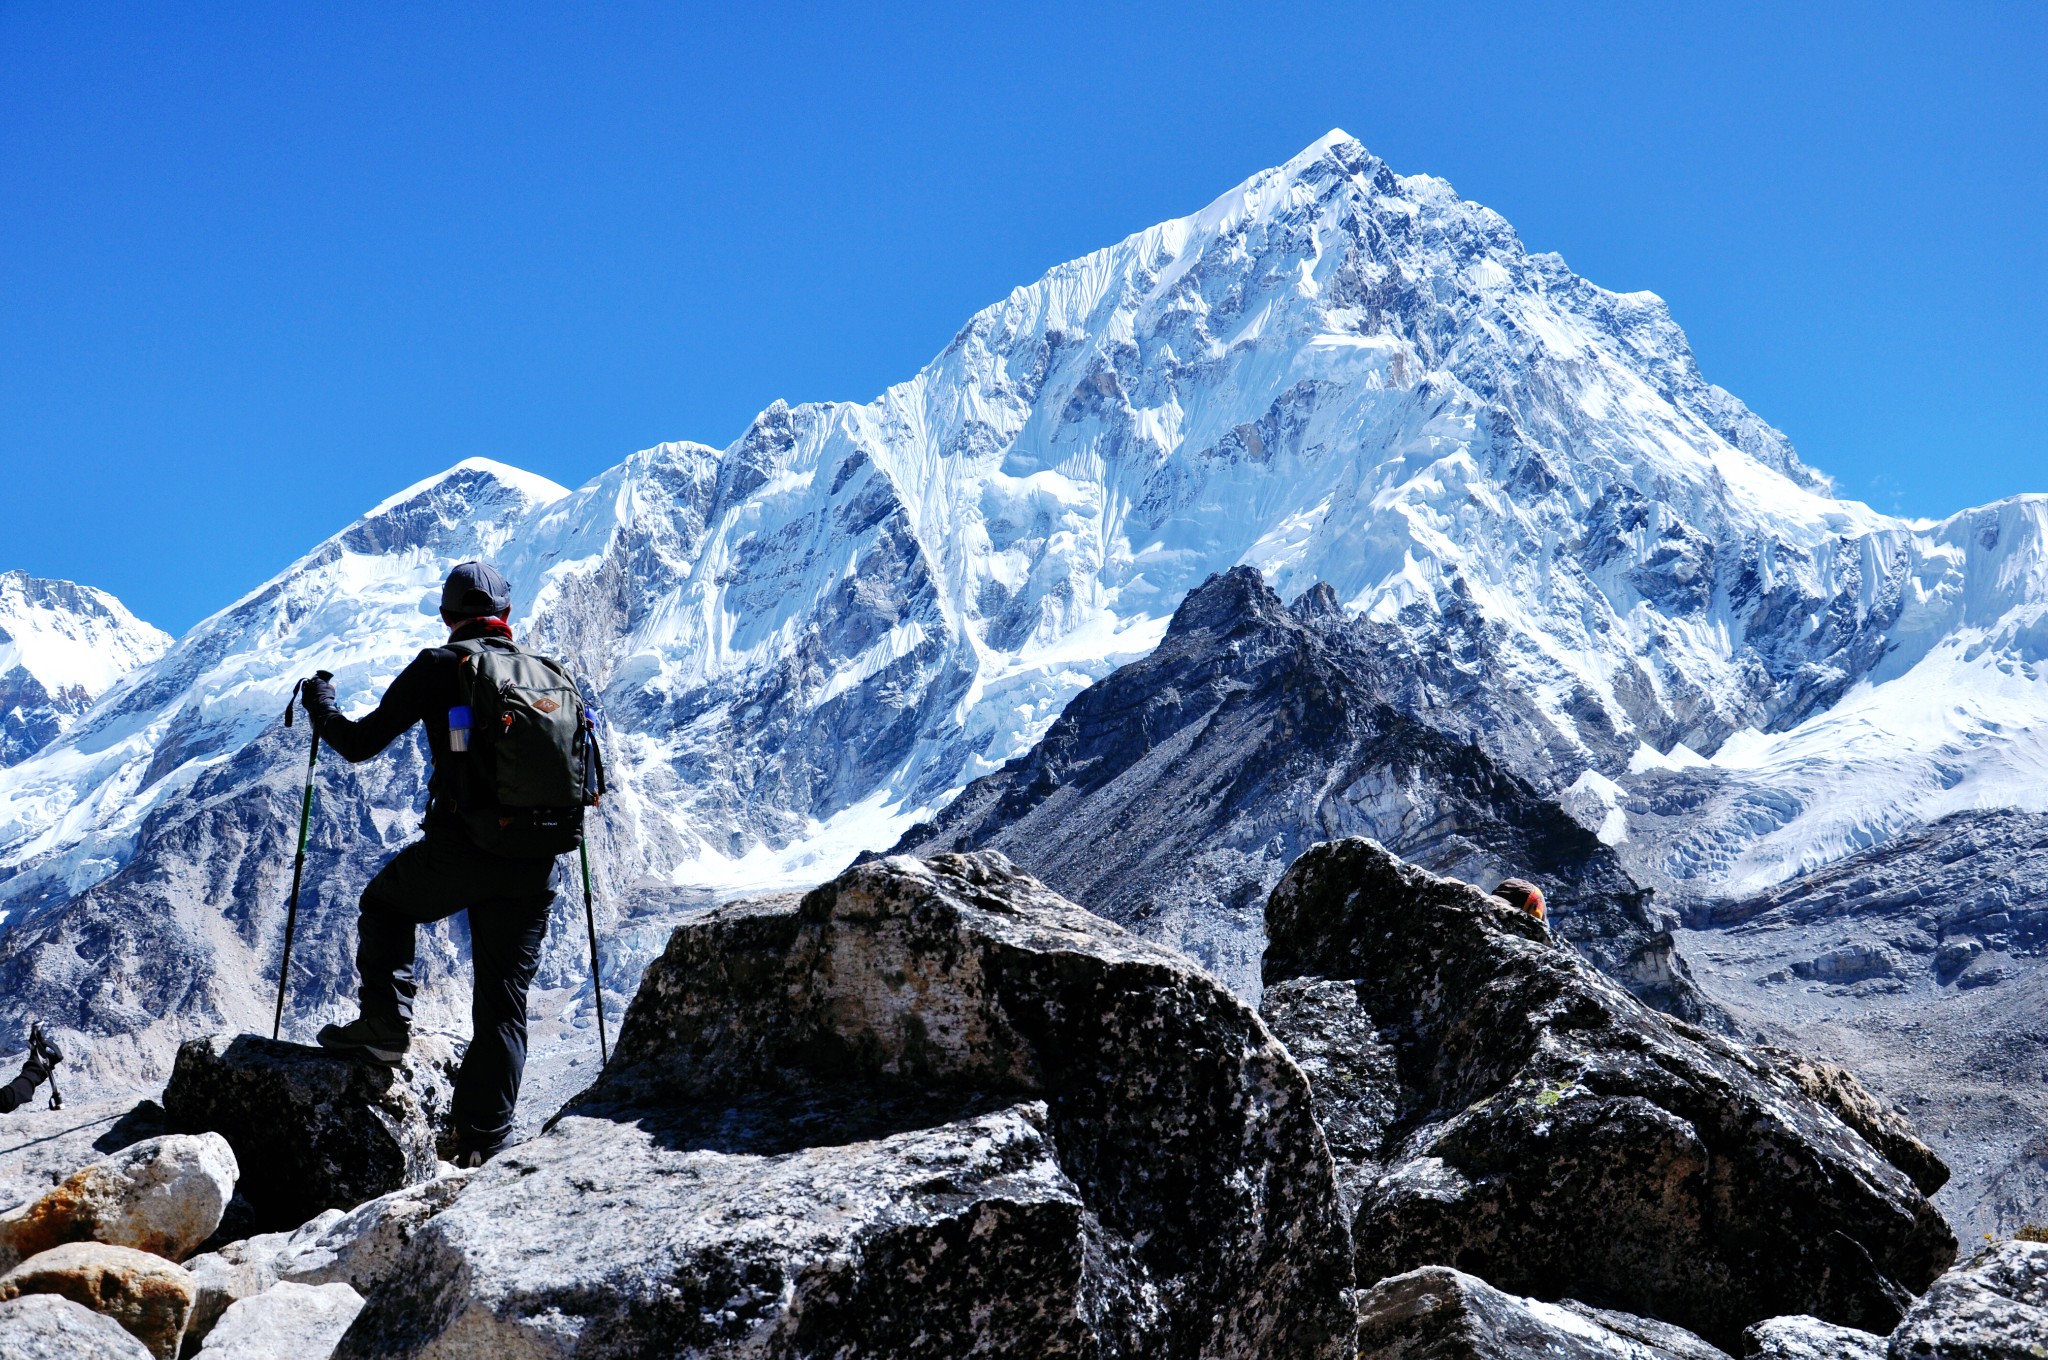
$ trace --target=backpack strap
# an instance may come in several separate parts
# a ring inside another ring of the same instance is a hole
[[[488,650],[529,655],[513,640],[492,636],[478,638],[470,638],[443,644],[447,649],[461,654],[467,658],[473,658]]]

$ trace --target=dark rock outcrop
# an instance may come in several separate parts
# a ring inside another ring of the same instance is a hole
[[[1807,1095],[1826,1106],[1904,1173],[1924,1195],[1933,1196],[1949,1180],[1949,1169],[1926,1143],[1922,1142],[1902,1113],[1870,1092],[1856,1077],[1841,1066],[1778,1047],[1761,1046],[1754,1050],[1795,1081]]]
[[[483,1337],[552,1354],[714,1353],[724,1356],[950,1357],[1012,1355],[1171,1357],[1348,1356],[1352,1332],[1349,1249],[1307,1081],[1251,1010],[1187,961],[1081,911],[992,854],[869,862],[805,896],[729,905],[680,928],[643,980],[607,1074],[544,1133],[478,1171],[457,1201],[422,1225],[341,1344],[339,1357],[432,1355]]]
[[[1353,1223],[1360,1280],[1370,1280],[1428,1265],[1453,1265],[1514,1293],[1587,1299],[1681,1325],[1732,1351],[1751,1322],[1799,1312],[1882,1334],[1955,1256],[1955,1236],[1908,1178],[1776,1067],[1708,1034],[1650,1010],[1556,944],[1540,923],[1473,889],[1402,863],[1376,844],[1356,839],[1315,846],[1288,871],[1268,904],[1267,984],[1291,1006],[1303,991],[1279,986],[1299,978],[1349,984],[1317,993],[1392,1055],[1398,1085],[1388,1089],[1378,1060],[1351,1068],[1356,1085],[1317,1093],[1324,1119],[1366,1127],[1392,1108],[1376,1146],[1348,1151],[1362,1199]]]
[[[1056,890],[1135,931],[1194,955],[1242,995],[1256,998],[1264,934],[1261,905],[1286,866],[1311,844],[1348,835],[1370,836],[1426,868],[1489,884],[1514,874],[1540,881],[1560,931],[1651,1004],[1696,1020],[1708,1014],[1669,940],[1668,921],[1605,845],[1485,751],[1395,707],[1381,658],[1322,588],[1288,609],[1252,568],[1239,567],[1213,577],[1183,600],[1160,647],[1077,695],[1034,749],[970,786],[934,820],[909,831],[896,848],[915,855],[985,848],[1000,850]]]
[[[1729,1360],[1723,1352],[1679,1327],[1573,1303],[1555,1304],[1511,1295],[1454,1269],[1434,1265],[1380,1280],[1362,1296],[1358,1360],[1633,1360]]]
[[[255,1231],[292,1230],[326,1209],[351,1209],[367,1200],[434,1177],[438,1140],[446,1131],[452,1090],[453,1047],[440,1036],[417,1036],[405,1064],[393,1068],[325,1050],[246,1035],[215,1035],[182,1044],[163,1100],[168,1123],[185,1132],[219,1132],[233,1148],[242,1173],[238,1191],[251,1207]]]
[[[1968,1263],[1941,1276],[1889,1337],[1889,1360],[2037,1360],[2048,1352],[2048,1242],[2006,1241],[1984,1251]]]
[[[1297,978],[1267,988],[1262,1011],[1272,1032],[1285,1044],[1311,1082],[1314,1108],[1337,1167],[1339,1193],[1347,1220],[1356,1211],[1363,1193],[1378,1173],[1378,1155],[1401,1113],[1399,1069],[1393,1049],[1382,1037],[1359,999],[1357,983],[1320,978]]]

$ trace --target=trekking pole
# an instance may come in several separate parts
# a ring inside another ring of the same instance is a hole
[[[277,997],[273,1023],[273,1041],[279,1037],[286,990],[310,826],[310,817],[314,794],[314,773],[318,758],[319,738],[317,721],[309,713],[309,726],[312,730],[306,778],[302,794],[301,815],[280,968]],[[293,715],[304,681],[295,684],[284,715],[284,724],[288,729],[293,723]],[[319,670],[315,676],[323,681],[332,679],[331,673]]]
[[[600,1040],[601,1065],[608,1064],[608,1050],[597,939],[595,926],[591,877],[586,836],[580,837],[578,846],[590,949],[593,989]],[[596,719],[587,709],[583,718],[585,788],[590,807],[598,806],[608,788],[601,752],[596,739]]]
[[[608,1047],[597,939],[595,927],[590,868],[586,841],[579,841],[579,852],[587,927],[590,945],[593,988],[600,1039],[601,1065],[608,1064]]]

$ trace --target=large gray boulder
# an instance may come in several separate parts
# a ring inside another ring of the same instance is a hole
[[[1361,1296],[1358,1360],[1605,1360],[1730,1360],[1724,1352],[1679,1327],[1570,1302],[1550,1303],[1508,1294],[1475,1277],[1447,1267],[1431,1266],[1382,1279]]]
[[[1337,1357],[1350,1353],[1349,1251],[1306,1079],[1254,1013],[1184,958],[1135,938],[1058,897],[993,853],[861,864],[808,896],[731,905],[682,926],[644,978],[606,1075],[543,1135],[478,1171],[456,1202],[426,1222],[336,1352],[349,1357],[639,1355],[954,1357],[974,1356]]]
[[[261,1234],[224,1243],[219,1249],[190,1259],[184,1263],[195,1284],[195,1301],[187,1329],[188,1342],[203,1339],[226,1310],[237,1301],[266,1291],[280,1281],[284,1266],[345,1216],[338,1210],[328,1210],[293,1232]]]
[[[1156,1333],[1165,1319],[1138,1274],[1089,1228],[1085,1206],[1048,1146],[1044,1105],[1028,1104],[877,1138],[746,1155],[638,1124],[571,1115],[549,1134],[501,1156],[451,1209],[430,1220],[392,1280],[372,1297],[336,1354],[364,1358],[464,1355],[487,1347],[501,1360],[564,1356],[713,1355],[941,1356],[1090,1353],[1092,1314],[1103,1313],[1138,1338]],[[783,1111],[752,1110],[735,1117],[775,1120]],[[826,1125],[838,1112],[815,1107],[804,1112]],[[1099,1273],[1088,1268],[1095,1251],[1111,1257]]]
[[[309,1285],[344,1283],[365,1296],[392,1276],[407,1244],[426,1221],[451,1203],[467,1183],[468,1173],[455,1171],[364,1203],[351,1211],[327,1210],[294,1231],[263,1234],[227,1243],[218,1250],[185,1262],[197,1285],[197,1297],[187,1337],[202,1339],[231,1304],[267,1292],[281,1282]]]
[[[195,1135],[163,1135],[123,1149],[80,1169],[36,1201],[0,1219],[0,1270],[64,1242],[95,1241],[134,1248],[175,1260],[183,1259],[213,1234],[236,1187],[237,1163],[229,1144],[216,1133]]]
[[[1352,1230],[1362,1282],[1431,1265],[1453,1265],[1509,1291],[1544,1298],[1587,1297],[1683,1326],[1732,1352],[1749,1323],[1798,1312],[1883,1334],[1955,1255],[1955,1236],[1909,1178],[1772,1063],[1643,1005],[1554,941],[1539,922],[1472,888],[1405,865],[1373,842],[1354,839],[1315,846],[1290,867],[1268,902],[1267,1008],[1283,1041],[1308,1042],[1292,1014],[1316,1014],[1321,1032],[1371,1033],[1393,1068],[1375,1056],[1341,1067],[1324,1058],[1317,1107],[1326,1125],[1348,1129],[1347,1178],[1362,1187]]]
[[[2048,1354],[2048,1242],[2007,1241],[1983,1251],[1968,1263],[1943,1275],[1914,1306],[1889,1339],[1888,1360],[2039,1360]]]
[[[0,1302],[0,1355],[9,1360],[153,1360],[150,1350],[112,1319],[56,1294],[29,1294]]]
[[[278,1280],[313,1285],[345,1282],[366,1296],[396,1274],[406,1247],[429,1220],[452,1203],[467,1186],[469,1172],[450,1172],[424,1183],[382,1196],[326,1223],[317,1233],[296,1235],[275,1261]]]
[[[182,1044],[164,1098],[165,1117],[174,1129],[219,1132],[232,1146],[241,1169],[240,1192],[250,1206],[257,1231],[292,1230],[326,1209],[344,1209],[435,1176],[439,1141],[448,1128],[455,1050],[447,1038],[416,1036],[406,1063],[394,1068],[326,1050],[247,1035],[213,1035]]]
[[[205,1360],[325,1360],[362,1307],[362,1297],[347,1284],[308,1285],[282,1282],[261,1294],[238,1301],[227,1310],[198,1353]]]

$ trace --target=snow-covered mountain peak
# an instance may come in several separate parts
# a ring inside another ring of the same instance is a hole
[[[1554,791],[1719,751],[1732,735],[1784,733],[1953,637],[1966,612],[2041,594],[2027,569],[1985,557],[1981,526],[1915,526],[1834,497],[1779,432],[1701,375],[1684,335],[1655,295],[1599,289],[1440,180],[1395,172],[1336,130],[1194,211],[1060,266],[976,314],[926,366],[870,403],[772,404],[724,451],[679,442],[638,453],[574,491],[480,459],[404,490],[199,629],[101,704],[92,721],[0,786],[0,873],[32,863],[76,882],[123,860],[141,818],[273,722],[294,677],[323,665],[361,702],[437,632],[431,596],[450,562],[480,554],[507,571],[524,635],[570,660],[602,693],[642,871],[658,881],[733,885],[821,876],[825,859],[887,841],[968,781],[1026,750],[1081,688],[1157,644],[1178,601],[1215,571],[1251,564],[1288,599],[1323,583],[1405,675],[1412,710],[1493,748],[1515,771]],[[1997,529],[2008,544],[2031,530],[2023,501]]]
[[[13,765],[54,740],[98,697],[126,673],[157,658],[172,644],[169,635],[136,617],[111,594],[67,581],[39,579],[17,569],[0,573],[0,766]]]
[[[441,472],[427,477],[386,499],[361,516],[365,521],[386,517],[400,505],[434,495],[438,491],[448,491],[458,495],[468,494],[475,488],[495,482],[507,493],[523,498],[531,505],[547,504],[571,494],[568,489],[546,478],[498,461],[482,457],[470,457]]]
[[[35,863],[37,872],[9,883],[12,891],[45,891],[52,881],[78,891],[127,859],[139,829],[159,810],[184,797],[204,774],[278,720],[296,680],[321,668],[333,671],[344,696],[373,696],[419,651],[446,637],[438,616],[439,588],[450,565],[465,558],[503,559],[517,531],[535,512],[570,495],[546,479],[482,459],[471,459],[388,498],[252,592],[203,621],[151,661],[124,676],[37,758],[0,772],[0,868]]]
[[[21,570],[0,571],[0,673],[21,667],[51,691],[81,691],[92,696],[102,692],[124,673],[162,654],[172,642],[168,634],[134,616],[118,599],[104,591],[67,581],[36,578]]]

